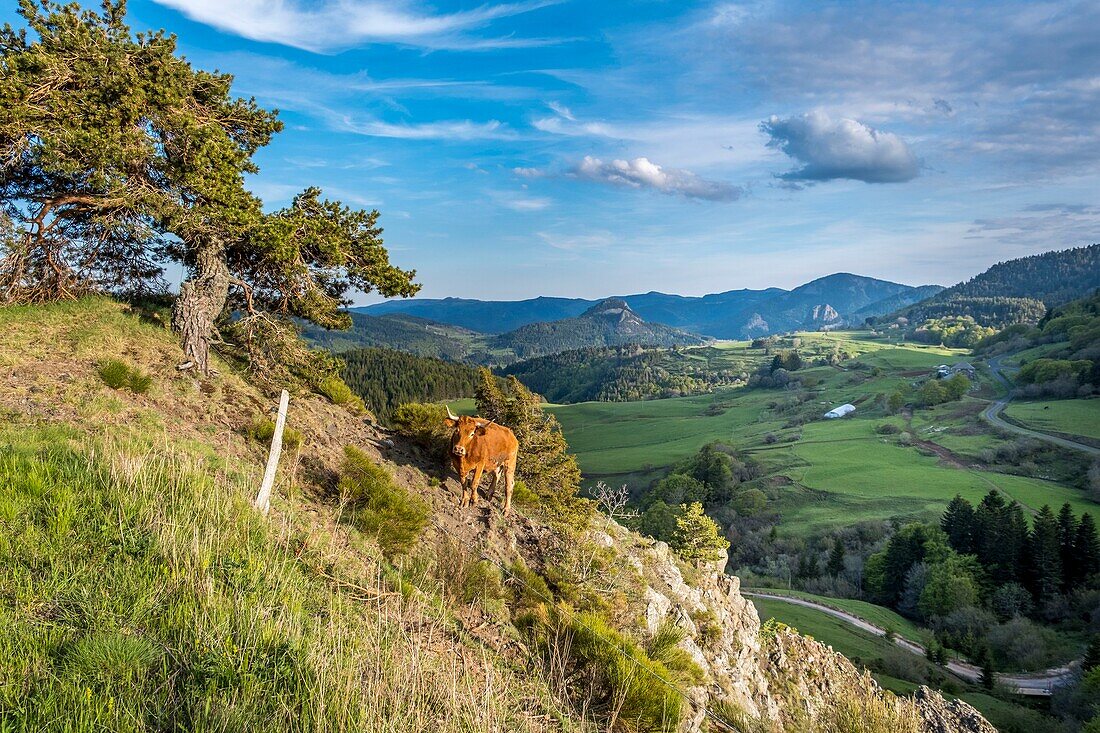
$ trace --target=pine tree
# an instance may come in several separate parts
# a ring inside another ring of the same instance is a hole
[[[949,504],[939,524],[947,536],[951,547],[961,554],[974,554],[975,514],[972,504],[960,495],[956,495]]]
[[[1078,527],[1075,541],[1076,563],[1079,581],[1085,581],[1100,574],[1100,540],[1095,523],[1091,514],[1082,514]]]
[[[727,557],[727,550],[731,544],[720,533],[718,524],[705,514],[701,504],[696,502],[689,505],[681,505],[682,514],[677,519],[677,527],[672,544],[682,557],[689,560],[708,561],[719,561]]]
[[[214,329],[249,355],[285,351],[297,344],[291,318],[301,318],[328,327],[345,327],[351,319],[342,309],[348,289],[407,296],[417,292],[412,273],[391,266],[377,226],[378,213],[354,210],[321,198],[319,189],[308,188],[287,208],[269,215],[244,183],[247,175],[258,172],[253,157],[282,127],[274,112],[232,94],[232,76],[198,70],[177,53],[175,38],[163,31],[134,34],[125,22],[126,0],[104,0],[100,14],[49,0],[18,3],[28,32],[7,26],[0,30],[0,110],[0,149],[7,151],[0,172],[0,200],[17,233],[0,250],[0,301],[22,302],[73,297],[89,290],[134,290],[160,274],[159,261],[175,260],[187,274],[173,308],[172,324],[192,365],[207,374]],[[244,315],[235,321],[225,318],[227,309]]]
[[[1058,529],[1059,551],[1062,573],[1062,590],[1065,591],[1072,587],[1079,579],[1080,570],[1075,550],[1076,539],[1079,523],[1070,504],[1066,502],[1061,508],[1058,517]]]
[[[1032,592],[1040,603],[1054,596],[1060,591],[1062,576],[1060,548],[1057,520],[1049,505],[1044,505],[1034,520],[1028,546],[1028,554],[1029,578]]]
[[[979,650],[975,662],[980,667],[981,672],[979,681],[982,687],[988,690],[992,690],[996,683],[996,677],[991,655],[988,648],[983,644]]]
[[[838,538],[836,538],[827,563],[827,571],[831,576],[836,577],[840,575],[844,569],[845,550],[843,542]]]
[[[513,376],[508,378],[506,390],[501,389],[496,379],[488,369],[479,369],[479,382],[475,392],[479,415],[512,429],[520,445],[516,476],[538,495],[552,515],[568,523],[578,518],[584,504],[577,496],[580,480],[580,472],[574,456],[568,453],[568,445],[562,433],[560,425],[552,413],[543,409],[541,399],[529,390]]]
[[[1081,664],[1081,672],[1087,673],[1100,667],[1100,634],[1095,634],[1091,637]]]

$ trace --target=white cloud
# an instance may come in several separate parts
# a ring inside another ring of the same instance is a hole
[[[367,43],[392,42],[438,48],[460,48],[469,50],[544,45],[551,40],[511,38],[489,39],[465,38],[464,33],[498,19],[532,11],[553,4],[561,0],[538,0],[482,6],[473,10],[444,14],[433,14],[427,10],[418,10],[414,4],[392,0],[327,0],[311,3],[288,0],[153,0],[158,3],[177,10],[194,20],[249,39],[277,43],[315,52],[325,52]]]
[[[563,118],[570,121],[575,121],[576,118],[568,107],[556,101],[550,101],[547,106],[558,115]]]
[[[911,180],[919,174],[919,163],[907,144],[895,134],[877,130],[853,119],[843,118],[834,119],[819,110],[785,119],[773,116],[760,126],[771,138],[767,146],[778,149],[802,164],[802,168],[780,175],[785,181],[808,182],[838,179],[850,179],[873,183],[902,182]]]
[[[374,119],[358,120],[349,115],[332,115],[334,126],[345,131],[367,136],[413,140],[451,140],[462,141],[492,139],[512,139],[516,134],[499,121],[476,122],[469,120],[449,120],[412,124],[390,123]]]
[[[614,185],[651,189],[662,193],[712,201],[730,201],[741,197],[742,189],[726,182],[703,179],[689,171],[671,168],[664,168],[644,157],[639,157],[632,160],[616,160],[606,161],[587,155],[571,172],[578,178]]]

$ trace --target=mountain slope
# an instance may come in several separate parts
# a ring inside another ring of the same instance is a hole
[[[631,714],[615,730],[701,731],[709,715],[755,731],[808,730],[921,733],[992,731],[973,709],[928,691],[907,699],[884,692],[845,658],[788,628],[762,624],[735,578],[697,566],[595,514],[570,537],[529,504],[505,518],[496,504],[459,513],[457,484],[418,448],[313,395],[295,393],[288,422],[302,438],[284,454],[271,513],[267,518],[250,507],[267,447],[243,438],[243,427],[266,414],[272,399],[219,360],[220,377],[203,381],[175,369],[183,354],[156,312],[141,316],[116,303],[94,299],[48,307],[0,309],[2,376],[0,438],[0,565],[0,726],[14,730],[145,730],[364,730],[391,733],[481,731],[588,731],[613,727],[607,709]],[[385,557],[338,492],[343,448],[352,444],[394,494],[427,506],[427,521],[407,557]],[[96,372],[104,358],[122,358],[151,377],[147,390],[111,389]],[[681,690],[655,656],[699,671]],[[595,578],[577,579],[568,563],[585,559]],[[616,702],[656,701],[656,708],[620,707]],[[558,631],[531,637],[531,627]]]
[[[734,290],[697,297],[680,296],[654,292],[620,297],[641,317],[648,321],[719,338],[743,338],[823,325],[813,318],[814,308],[824,310],[826,305],[836,311],[840,321],[859,322],[868,316],[881,315],[928,296],[936,286],[915,287],[844,273],[839,273],[814,280],[790,291],[774,288],[759,290]],[[374,315],[402,312],[491,334],[500,334],[537,322],[548,322],[575,318],[600,301],[543,297],[522,301],[484,301],[452,298],[392,301],[357,309],[361,312]],[[577,347],[599,345],[590,342]]]
[[[955,315],[972,317],[980,325],[999,328],[1016,323],[1036,324],[1048,309],[1088,295],[1100,287],[1100,243],[1089,246],[1045,253],[998,263],[971,279],[948,288],[929,298],[890,314],[884,320],[893,320],[900,316],[917,323],[930,319]]]
[[[458,326],[436,322],[403,313],[374,316],[351,311],[352,325],[347,331],[327,330],[312,324],[304,323],[300,324],[302,336],[314,346],[338,353],[360,348],[375,347],[397,349],[417,356],[439,358],[451,361],[463,361],[483,342],[482,335]]]
[[[1045,253],[998,263],[971,279],[948,288],[936,296],[936,300],[946,300],[957,296],[968,297],[1006,297],[1029,298],[1041,301],[1048,307],[1053,307],[1087,295],[1100,286],[1100,243],[1089,246]]]
[[[623,299],[609,298],[593,306],[576,318],[530,324],[496,337],[491,344],[495,349],[511,349],[520,360],[579,348],[636,344],[667,347],[682,345],[697,345],[705,342],[704,338],[662,324],[646,322]]]

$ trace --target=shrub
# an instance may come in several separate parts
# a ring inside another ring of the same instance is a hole
[[[410,547],[427,521],[429,510],[427,503],[420,497],[413,495],[395,483],[390,473],[384,468],[372,462],[364,452],[353,446],[347,446],[339,487],[342,496],[349,505],[351,522],[361,531],[373,536],[387,555],[400,554]]]
[[[513,489],[513,502],[523,506],[531,506],[537,504],[539,500],[538,495],[533,491],[521,480],[516,480]]]
[[[395,410],[391,421],[394,428],[398,433],[442,458],[447,451],[452,431],[444,422],[447,414],[444,406],[436,404],[416,403],[407,403],[401,405]]]
[[[121,389],[126,388],[135,393],[140,394],[146,393],[152,385],[152,377],[147,375],[117,359],[110,359],[101,363],[97,369],[97,373],[105,384],[114,389]]]
[[[275,427],[275,421],[264,418],[258,418],[246,427],[246,435],[251,439],[259,443],[266,445],[270,443],[274,435]],[[283,447],[292,450],[296,449],[302,444],[303,438],[302,433],[284,424],[283,441]]]
[[[665,664],[651,658],[639,644],[617,631],[596,614],[555,612],[549,624],[540,628],[537,643],[549,660],[565,658],[568,675],[579,681],[572,689],[586,691],[591,697],[585,701],[607,718],[605,728],[611,730],[655,731],[670,732],[677,730],[682,716],[682,699],[672,686],[685,681],[682,675],[671,670]]]
[[[896,435],[901,433],[902,431],[899,426],[889,423],[885,423],[877,426],[875,429],[876,433],[883,435]]]
[[[468,570],[462,584],[460,597],[466,603],[496,601],[506,597],[501,571],[489,561],[482,560],[472,565]]]
[[[345,406],[356,412],[365,412],[365,406],[363,402],[340,377],[334,375],[323,378],[315,387],[316,391],[327,398],[333,404]]]
[[[682,514],[676,519],[676,528],[672,544],[682,557],[689,560],[716,561],[725,559],[730,543],[720,534],[718,524],[705,514],[701,504],[696,502],[689,505],[681,505]]]

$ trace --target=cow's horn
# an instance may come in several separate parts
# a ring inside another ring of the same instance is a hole
[[[454,415],[449,407],[449,405],[445,405],[447,411],[447,415],[449,419],[453,420],[457,420],[459,418],[455,415]]]

